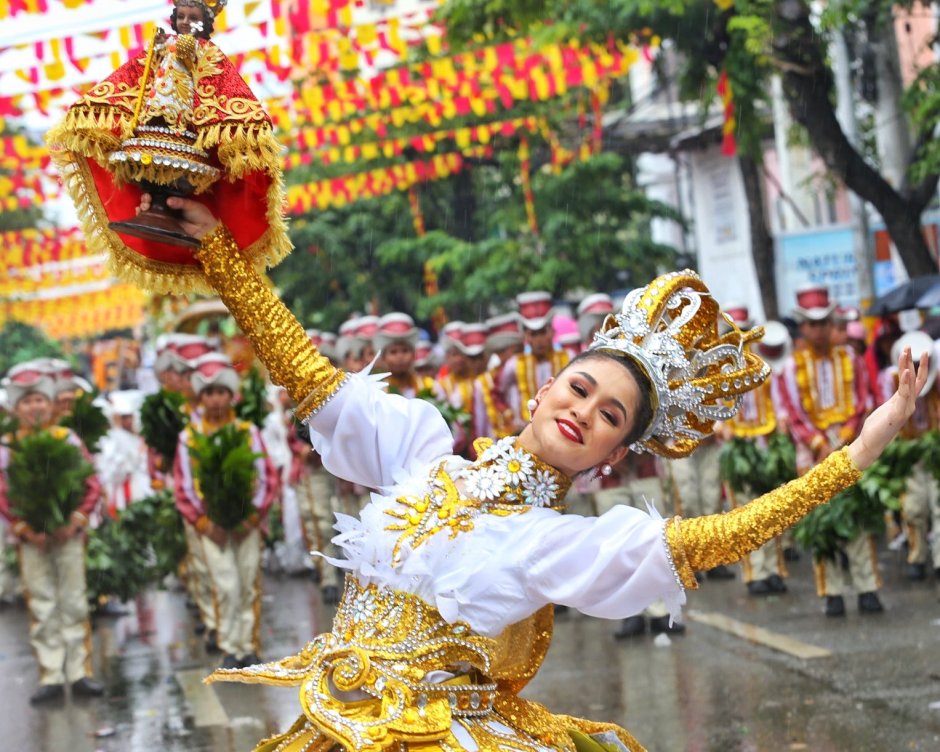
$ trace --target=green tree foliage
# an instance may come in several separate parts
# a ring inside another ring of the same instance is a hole
[[[50,339],[38,328],[20,321],[8,321],[0,332],[0,373],[6,373],[13,365],[37,358],[43,357],[64,358],[63,352],[58,343]]]
[[[475,241],[460,237],[458,186],[455,178],[426,185],[420,194],[428,233],[422,237],[416,237],[406,195],[396,194],[313,215],[297,223],[293,232],[297,250],[273,275],[289,305],[311,324],[333,329],[354,310],[405,310],[426,323],[435,309],[442,306],[451,317],[472,320],[490,316],[489,305],[505,303],[525,289],[547,289],[557,296],[576,290],[609,290],[645,282],[674,262],[675,250],[651,240],[649,220],[659,217],[682,221],[673,208],[649,199],[633,186],[628,161],[612,152],[575,162],[558,174],[539,169],[531,177],[540,232],[536,237],[528,227],[515,149],[504,149],[495,159],[471,168]],[[426,297],[423,279],[425,263],[439,276],[439,294]]]
[[[940,118],[939,67],[935,62],[921,71],[905,97],[916,144],[909,161],[907,177],[900,186],[892,186],[866,151],[864,133],[860,145],[850,145],[835,115],[834,78],[827,46],[839,33],[859,42],[853,74],[861,95],[878,67],[893,66],[893,61],[870,56],[882,36],[894,33],[894,16],[899,7],[915,7],[917,3],[880,0],[837,0],[822,5],[822,12],[814,16],[806,0],[603,0],[546,0],[538,4],[529,0],[448,0],[438,13],[452,47],[459,48],[482,39],[500,41],[522,32],[536,38],[593,40],[626,39],[633,35],[667,40],[680,55],[678,81],[681,96],[708,104],[715,98],[715,84],[721,71],[726,71],[733,87],[739,148],[759,160],[761,140],[766,131],[767,105],[771,74],[779,73],[792,115],[832,174],[880,212],[910,274],[926,274],[936,267],[919,229],[921,212],[934,200],[940,171],[940,149],[933,135]]]

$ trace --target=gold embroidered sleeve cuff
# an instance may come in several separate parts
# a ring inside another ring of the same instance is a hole
[[[804,476],[730,512],[690,519],[676,519],[666,525],[666,538],[672,558],[682,583],[688,588],[695,589],[694,573],[737,561],[781,533],[815,508],[826,502],[837,493],[857,482],[861,475],[845,448],[834,453]]]
[[[220,224],[214,231],[203,238],[196,257],[202,264],[206,277],[219,294],[241,328],[250,339],[258,356],[268,369],[272,382],[284,387],[299,405],[295,413],[298,419],[304,420],[319,410],[336,392],[344,382],[347,374],[333,366],[314,346],[301,325],[274,293],[261,275],[244,256],[225,227]]]

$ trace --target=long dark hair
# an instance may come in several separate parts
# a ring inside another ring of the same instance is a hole
[[[653,418],[652,395],[652,385],[650,379],[636,361],[626,355],[621,355],[605,350],[586,350],[579,354],[563,369],[561,373],[578,363],[593,360],[611,360],[623,367],[633,378],[637,385],[639,392],[639,398],[633,418],[633,425],[623,441],[625,446],[630,446],[642,436],[648,428]]]
[[[207,11],[203,5],[197,2],[185,3],[186,4],[197,7],[201,9],[203,17],[203,31],[193,36],[208,40],[211,36],[214,30],[214,18],[211,13]],[[175,33],[179,33],[177,27],[177,21],[178,15],[175,3],[170,18],[170,23],[171,27]]]

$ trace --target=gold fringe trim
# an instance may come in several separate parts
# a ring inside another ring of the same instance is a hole
[[[107,163],[107,156],[119,147],[121,140],[120,134],[129,126],[130,120],[118,107],[103,107],[78,104],[71,107],[62,121],[48,131],[45,139],[51,150],[65,150],[93,159],[103,164]]]
[[[92,253],[109,253],[109,268],[116,277],[142,288],[159,293],[185,293],[190,292],[211,295],[215,292],[198,266],[189,267],[148,259],[127,246],[109,226],[109,218],[96,191],[86,157],[68,150],[56,149],[51,152],[51,157],[76,208],[87,245]],[[279,170],[268,189],[266,218],[270,226],[259,239],[243,251],[259,272],[280,262],[292,249],[283,212],[284,196],[283,185]]]
[[[108,170],[117,179],[118,184],[148,181],[158,184],[170,186],[180,179],[185,179],[193,186],[195,195],[205,192],[219,179],[218,173],[214,174],[200,174],[176,167],[153,163],[146,165],[136,161],[127,161],[109,165]]]

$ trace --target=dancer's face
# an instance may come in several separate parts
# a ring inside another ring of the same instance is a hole
[[[530,425],[522,432],[523,445],[545,462],[570,476],[604,463],[614,464],[622,459],[629,449],[623,444],[634,423],[637,407],[642,396],[634,377],[621,365],[611,359],[587,359],[575,363],[539,390],[538,403]]]

